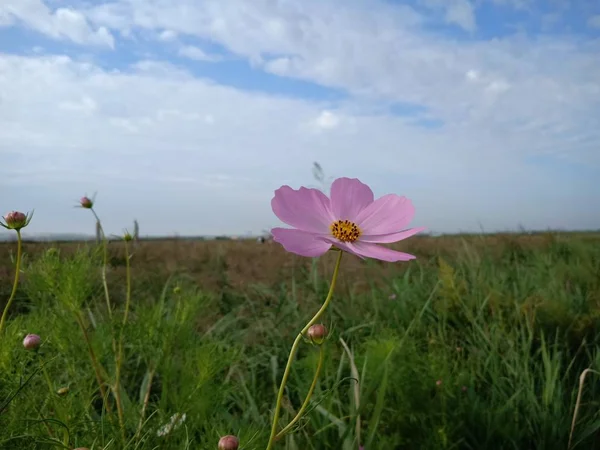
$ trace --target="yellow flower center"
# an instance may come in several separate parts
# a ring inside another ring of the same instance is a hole
[[[359,227],[354,223],[347,220],[339,220],[330,225],[331,232],[334,237],[343,242],[354,242],[361,236],[361,231]]]

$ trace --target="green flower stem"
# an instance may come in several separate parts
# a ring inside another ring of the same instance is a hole
[[[266,450],[272,450],[277,432],[277,425],[286,383],[290,373],[292,363],[302,338],[309,328],[317,322],[324,313],[332,299],[338,275],[343,252],[339,251],[338,258],[336,262],[328,294],[322,306],[318,311],[297,336],[292,346],[284,372],[277,397],[274,414],[271,432],[268,444]]]
[[[275,441],[281,439],[287,432],[291,430],[294,425],[298,422],[304,413],[308,406],[318,380],[322,367],[324,359],[324,345],[320,345],[319,352],[319,358],[318,363],[315,374],[313,380],[306,397],[300,409],[296,415],[288,425],[275,436]]]
[[[62,409],[59,405],[56,400],[56,391],[51,380],[47,371],[44,363],[42,358],[38,353],[40,367],[41,369],[49,390],[52,406],[54,407],[55,413],[61,420],[62,417]],[[69,435],[68,430],[65,430],[63,442],[67,447],[69,443]],[[47,425],[47,429],[51,432],[49,427]]]
[[[82,332],[87,345],[89,354],[102,397],[104,404],[108,413],[110,414],[111,410],[109,402],[107,401],[106,392],[100,369],[100,367],[92,347],[90,339],[82,319],[79,312],[76,312],[75,315],[79,326]]]
[[[107,281],[107,274],[106,276],[108,261],[108,257],[107,240],[100,219],[92,207],[91,210],[99,225],[103,243],[103,257],[102,276],[102,280],[105,294],[105,298],[109,316],[112,320],[112,310],[110,302],[110,298]]]
[[[127,241],[124,240],[126,261],[126,301],[124,314],[119,336],[118,347],[116,357],[116,368],[114,392],[116,398],[118,415],[123,440],[125,443],[124,411],[121,396],[121,389],[120,385],[121,371],[123,356],[123,334],[127,321],[129,312],[131,297],[131,277],[130,256]]]
[[[0,335],[1,337],[4,328],[9,309],[11,305],[15,298],[18,285],[20,273],[20,269],[22,257],[22,239],[21,235],[20,230],[16,229],[17,237],[17,247],[16,270],[12,291],[10,296],[4,309],[2,316],[0,320]]]

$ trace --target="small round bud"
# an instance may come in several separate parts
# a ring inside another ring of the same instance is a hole
[[[324,340],[327,336],[328,332],[327,328],[321,324],[315,324],[310,327],[307,334],[310,340],[314,343],[318,345],[322,344]]]
[[[86,209],[91,209],[93,206],[93,201],[86,196],[85,196],[80,199],[80,206]]]
[[[19,230],[23,228],[28,224],[28,220],[27,215],[21,212],[17,211],[12,211],[4,216],[5,224],[6,222],[5,228],[10,229]]]
[[[231,435],[227,435],[220,438],[218,445],[218,450],[237,450],[239,447],[239,439],[235,436]]]
[[[124,241],[129,242],[133,240],[133,236],[128,232],[125,232],[123,236]]]
[[[25,349],[29,350],[36,349],[40,346],[41,342],[41,337],[35,334],[27,334],[24,339],[23,341],[23,345]]]
[[[64,396],[68,394],[69,390],[69,388],[67,387],[62,387],[57,390],[57,394],[60,396]]]
[[[179,295],[181,292],[181,288],[180,286],[176,286],[175,288],[174,286],[173,292],[175,295]]]

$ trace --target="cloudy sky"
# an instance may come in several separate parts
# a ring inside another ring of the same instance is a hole
[[[0,0],[0,210],[36,210],[29,232],[93,232],[94,224],[89,212],[72,208],[80,196],[97,192],[97,209],[110,233],[117,233],[138,218],[142,234],[239,234],[280,225],[269,207],[274,190],[284,183],[296,187],[313,184],[312,163],[318,161],[328,175],[356,177],[372,186],[376,196],[392,192],[408,196],[416,206],[415,224],[436,231],[530,229],[600,229],[600,2],[593,0],[289,0]]]

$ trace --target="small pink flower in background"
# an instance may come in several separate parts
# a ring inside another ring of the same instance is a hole
[[[441,386],[442,382],[442,380],[440,379],[436,381],[436,385],[439,386]]]
[[[391,300],[397,299],[395,298],[397,297],[396,294],[392,293],[394,294],[390,294],[388,298]]]
[[[29,350],[36,349],[41,345],[41,339],[39,335],[33,334],[27,334],[24,339],[23,341],[23,345],[25,349]]]
[[[5,223],[0,223],[1,226],[7,229],[17,230],[17,231],[27,226],[31,220],[32,214],[30,215],[17,211],[11,211],[3,217]]]
[[[80,203],[81,207],[87,209],[91,209],[93,206],[93,200],[92,200],[86,196],[85,196],[80,199]]]
[[[333,246],[362,258],[372,258],[390,262],[407,261],[415,258],[415,256],[390,249],[377,244],[398,242],[424,230],[424,228],[403,229],[411,222],[415,212],[412,203],[407,198],[392,194],[385,195],[376,200],[371,189],[357,179],[339,178],[332,183],[330,198],[317,189],[302,188],[295,190],[286,185],[276,190],[271,203],[273,211],[280,220],[294,228],[275,228],[271,230],[274,240],[279,243],[288,251],[302,256],[311,257],[321,256]]]

